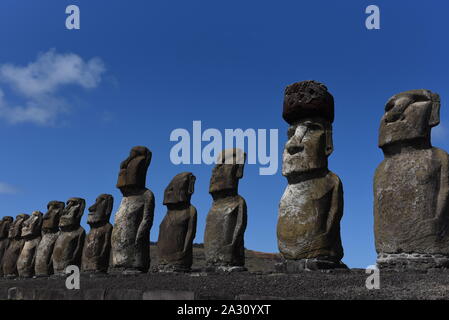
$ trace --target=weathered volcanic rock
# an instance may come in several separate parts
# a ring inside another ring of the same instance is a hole
[[[212,172],[209,191],[212,196],[213,200],[212,206],[207,216],[205,233],[204,238],[204,245],[207,267],[225,271],[243,271],[245,262],[244,245],[244,234],[247,224],[247,209],[245,199],[238,194],[238,184],[243,175],[244,166],[246,155],[241,149],[227,149],[222,152],[217,159],[217,163]]]
[[[111,247],[111,237],[113,228],[109,221],[113,205],[113,199],[112,195],[107,194],[103,194],[96,198],[95,204],[89,208],[89,213],[87,223],[90,225],[91,229],[86,238],[83,251],[82,264],[82,271],[93,273],[106,273],[108,269]]]
[[[59,222],[60,232],[55,244],[52,258],[53,262],[54,274],[59,276],[61,275],[65,275],[65,270],[67,266],[74,265],[81,267],[82,252],[85,239],[85,230],[79,225],[85,208],[85,200],[81,198],[70,198],[67,202]]]
[[[191,172],[184,172],[175,176],[165,190],[164,197],[164,205],[166,205],[168,210],[166,215],[160,225],[159,232],[159,236],[157,244],[159,261],[159,271],[189,271],[193,261],[193,256],[192,247],[196,232],[197,216],[196,208],[190,204],[190,200],[193,193],[196,178]]]
[[[149,242],[150,231],[153,222],[155,202],[153,193],[145,187],[147,170],[151,161],[151,152],[145,147],[138,146],[132,149],[128,158],[121,163],[117,186],[123,194],[123,197],[118,210],[115,216],[114,228],[112,234],[112,272],[118,272],[133,273],[146,272],[150,265]]]
[[[39,211],[34,211],[30,217],[23,223],[22,234],[23,239],[24,238],[25,242],[17,262],[17,268],[19,276],[25,278],[29,278],[33,276],[35,271],[35,260],[37,249],[41,239],[41,231],[43,220],[43,214]]]
[[[283,118],[291,125],[288,131],[288,140],[284,148],[282,173],[288,179],[288,185],[280,201],[277,227],[278,247],[285,260],[278,268],[287,270],[304,269],[319,269],[346,268],[340,261],[344,255],[340,236],[340,223],[343,213],[343,188],[339,177],[328,169],[328,157],[333,152],[332,131],[332,123],[334,116],[334,100],[324,85],[313,81],[304,81],[287,87],[285,95]]]
[[[53,265],[52,256],[55,244],[59,234],[59,222],[65,206],[65,203],[60,201],[50,201],[47,206],[47,211],[43,218],[42,233],[42,237],[37,248],[35,266],[35,275],[38,277],[45,277],[53,274]]]
[[[8,246],[9,246],[10,240],[8,237],[9,230],[14,220],[11,216],[4,216],[0,222],[0,276],[3,276],[3,271],[2,264],[4,253],[5,253]]]
[[[439,124],[440,99],[438,95],[427,90],[412,90],[395,95],[387,102],[380,126],[379,145],[386,157],[376,170],[374,181],[374,227],[379,266],[384,268],[407,269],[424,269],[436,267],[449,267],[449,156],[445,151],[431,146],[431,128]]]
[[[19,257],[23,247],[25,241],[22,236],[22,230],[23,224],[30,216],[26,214],[19,214],[14,221],[9,230],[8,237],[10,241],[9,245],[4,254],[2,264],[4,277],[13,278],[18,276],[17,265],[17,261]]]

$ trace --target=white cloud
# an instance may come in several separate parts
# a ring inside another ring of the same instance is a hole
[[[58,115],[67,111],[69,107],[68,103],[64,99],[58,95],[58,90],[67,85],[76,85],[87,89],[91,89],[97,87],[101,81],[101,77],[105,71],[105,67],[101,59],[95,58],[85,61],[79,56],[73,53],[61,54],[56,53],[53,48],[47,52],[39,55],[36,60],[25,66],[17,66],[9,63],[0,65],[0,82],[10,86],[19,97],[24,99],[23,105],[12,105],[5,98],[4,92],[0,87],[0,117],[1,117],[12,123],[31,122],[42,125],[48,125],[53,123],[56,119]]]
[[[6,183],[0,182],[0,194],[14,194],[18,192],[18,190],[14,187]]]

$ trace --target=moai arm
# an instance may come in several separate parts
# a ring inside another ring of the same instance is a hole
[[[110,228],[106,234],[105,236],[105,240],[102,248],[101,255],[99,256],[104,257],[107,251],[110,250],[111,250],[111,244],[112,228]]]
[[[78,238],[77,245],[74,251],[74,253],[72,257],[73,261],[78,262],[76,263],[81,263],[82,255],[83,250],[85,241],[85,232],[84,229]]]
[[[331,204],[329,213],[326,226],[326,234],[332,233],[332,228],[340,225],[339,222],[343,215],[343,187],[341,181],[338,176],[334,175],[334,179],[336,180],[336,184],[333,188],[332,193]]]
[[[440,185],[437,203],[436,219],[441,219],[445,227],[449,223],[445,221],[449,218],[449,155],[442,150],[436,148],[436,154],[439,159],[441,163],[440,174]]]
[[[234,232],[232,242],[230,245],[233,249],[234,248],[238,241],[240,236],[243,234],[246,228],[247,222],[247,208],[246,203],[244,199],[240,197],[240,199],[239,203],[237,221]]]
[[[155,199],[153,194],[149,189],[145,192],[148,193],[148,197],[146,197],[144,206],[143,217],[138,229],[136,240],[136,245],[138,245],[143,239],[152,227],[154,214],[155,203]],[[145,239],[145,241],[149,241],[149,239]]]
[[[190,206],[190,217],[188,225],[188,229],[184,243],[183,254],[184,255],[186,254],[189,247],[195,237],[196,233],[197,217],[197,211],[195,207],[194,206]]]

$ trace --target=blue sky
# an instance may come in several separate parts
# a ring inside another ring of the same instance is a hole
[[[284,87],[293,82],[312,79],[325,83],[335,98],[334,151],[329,160],[329,168],[340,176],[344,186],[345,208],[341,228],[346,263],[352,267],[365,267],[375,262],[372,198],[372,180],[375,168],[384,157],[377,147],[378,127],[385,103],[390,96],[405,90],[426,88],[439,93],[442,99],[441,124],[433,135],[433,144],[448,151],[449,49],[447,39],[449,4],[446,0],[416,1],[209,1],[125,1],[2,0],[0,4],[0,91],[3,95],[0,100],[0,149],[0,216],[45,211],[47,201],[83,197],[90,206],[100,193],[111,193],[115,199],[114,213],[118,208],[121,194],[115,187],[120,162],[126,158],[132,145],[145,145],[154,153],[146,184],[155,194],[157,207],[150,239],[157,240],[158,228],[166,210],[162,203],[164,189],[175,174],[191,170],[197,177],[196,190],[191,202],[198,208],[198,229],[195,242],[202,242],[206,216],[211,203],[208,187],[212,167],[208,165],[172,165],[168,154],[174,143],[169,140],[171,131],[177,128],[192,130],[192,121],[201,119],[203,128],[279,129],[279,164],[288,125],[281,118]],[[277,207],[287,182],[280,172],[271,176],[259,176],[259,165],[247,165],[240,186],[240,194],[246,199],[248,207],[248,226],[245,238],[247,248],[277,253],[276,231]],[[368,31],[365,27],[365,8],[371,4],[379,5],[381,12],[381,30]],[[81,12],[81,30],[65,29],[65,7],[70,4],[79,5]],[[31,82],[33,72],[41,72],[43,81]],[[58,66],[65,63],[74,68],[61,71]],[[88,231],[86,209],[83,225]]]

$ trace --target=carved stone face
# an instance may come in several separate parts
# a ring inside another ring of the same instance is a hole
[[[147,170],[151,161],[152,154],[150,150],[145,147],[139,146],[132,148],[129,157],[121,163],[120,168],[117,184],[116,186],[122,191],[127,188],[141,189],[145,188]]]
[[[59,221],[62,214],[65,206],[65,202],[55,201],[50,201],[47,206],[48,211],[47,211],[43,217],[43,224],[42,228],[45,230],[53,230],[57,229],[59,225]]]
[[[38,236],[41,234],[41,230],[43,221],[43,214],[39,211],[34,211],[30,217],[23,223],[22,230],[22,237],[26,238],[29,237],[33,237]]]
[[[332,135],[330,124],[326,121],[321,119],[304,119],[289,128],[288,135],[288,140],[284,148],[282,174],[287,177],[292,175],[304,173],[319,169],[327,168],[327,159],[333,149],[331,137]]]
[[[5,216],[0,222],[0,239],[4,239],[8,237],[8,233],[11,226],[13,222],[13,218],[9,216]]]
[[[400,142],[411,141],[419,139],[424,139],[430,143],[430,134],[431,128],[439,124],[439,120],[440,100],[438,95],[427,90],[412,90],[395,95],[388,101],[385,107],[385,113],[381,121],[379,139],[379,147],[383,147]]]
[[[21,237],[23,224],[29,217],[29,215],[25,214],[20,214],[18,215],[17,215],[15,220],[11,226],[9,230],[8,238],[13,239],[20,239]]]
[[[103,194],[98,196],[94,205],[93,205],[88,208],[89,212],[87,222],[89,225],[96,224],[104,222],[108,222],[112,211],[113,203],[113,196],[108,194]]]
[[[72,198],[67,201],[67,204],[63,211],[63,213],[60,218],[59,227],[63,228],[72,227],[77,227],[80,225],[80,221],[85,209],[85,200],[81,198]]]
[[[194,186],[196,178],[192,173],[188,172],[184,172],[179,174],[175,176],[165,190],[164,194],[164,198],[163,205],[182,203],[189,203],[192,195],[194,191]]]
[[[217,163],[212,171],[212,175],[210,180],[210,184],[209,193],[213,194],[217,192],[232,190],[237,190],[238,186],[239,179],[243,178],[244,163],[246,158],[246,154],[242,150],[238,149],[231,149],[225,150],[218,156]]]

